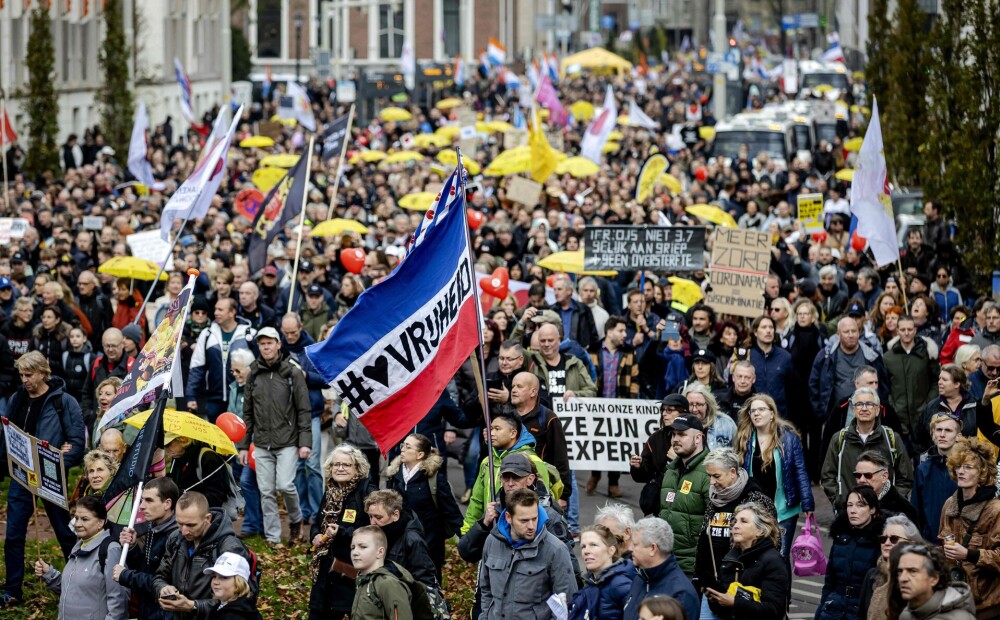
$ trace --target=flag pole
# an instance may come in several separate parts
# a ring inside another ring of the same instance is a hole
[[[904,306],[904,312],[908,314],[909,312],[909,308],[906,290],[906,282],[902,266],[901,265],[901,258],[897,253],[897,266],[899,271],[900,279],[899,287],[902,293]]]
[[[349,112],[348,122],[346,132],[342,144],[341,153],[338,162],[337,170],[333,187],[333,194],[330,200],[330,204],[328,209],[327,220],[332,219],[337,200],[339,185],[342,174],[343,163],[346,156],[347,145],[350,137],[353,123],[353,118],[355,110],[355,104],[352,103]]]
[[[307,150],[303,156],[307,158],[304,184],[300,209],[300,215],[298,236],[294,261],[291,285],[291,292],[289,299],[287,312],[292,312],[295,288],[297,285],[297,272],[299,264],[305,216],[306,201],[308,196],[308,186],[310,177],[312,150],[313,152],[314,135],[311,134]]]
[[[171,244],[167,254],[160,265],[159,270],[148,291],[135,317],[131,324],[137,324],[143,315],[143,310],[150,300],[156,286],[165,270],[165,267],[174,251],[176,245],[182,236],[183,232],[191,217],[193,209],[188,209],[185,217],[180,228],[174,238]],[[147,325],[147,330],[151,327]]]
[[[6,110],[6,102],[5,97],[0,97],[0,127],[0,158],[2,158],[3,182],[3,205],[5,210],[10,206],[8,203],[8,195],[9,187],[7,161],[7,140],[6,142],[7,133],[6,128],[10,122]]]
[[[141,501],[141,495],[144,483],[140,482],[136,488],[127,528],[133,530],[136,522]],[[125,543],[122,548],[119,560],[117,564],[119,566],[124,566],[130,546],[130,543]]]
[[[487,460],[489,472],[489,488],[491,501],[497,497],[495,467],[492,456],[491,425],[488,396],[485,387],[486,372],[484,357],[484,345],[482,328],[484,321],[481,304],[477,290],[475,305],[477,317],[477,324],[478,346],[472,353],[476,359],[473,364],[473,368],[484,416],[486,436],[486,449],[491,451]],[[465,208],[465,194],[467,186],[467,178],[463,162],[461,147],[457,147],[457,173],[459,174],[463,208]],[[463,227],[465,232],[470,262],[470,265],[474,265],[476,261],[471,240],[468,223],[464,223]]]

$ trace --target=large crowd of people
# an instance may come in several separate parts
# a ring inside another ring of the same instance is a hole
[[[412,103],[410,121],[363,120],[351,129],[341,183],[336,186],[336,163],[313,156],[303,232],[292,219],[267,250],[267,266],[251,274],[245,257],[253,223],[238,199],[266,155],[302,152],[303,130],[288,127],[270,149],[232,147],[222,184],[207,214],[180,231],[165,281],[154,284],[101,273],[106,260],[132,254],[128,235],[158,228],[161,208],[196,165],[205,136],[164,123],[152,130],[148,159],[164,191],[141,191],[95,127],[63,146],[63,174],[28,178],[18,144],[6,152],[10,179],[0,215],[27,219],[26,231],[0,245],[0,412],[20,429],[63,450],[66,467],[84,466],[69,512],[42,500],[65,560],[37,559],[33,572],[59,596],[58,618],[256,618],[263,567],[244,541],[259,536],[269,545],[300,546],[311,562],[309,618],[439,618],[445,606],[446,544],[456,536],[459,556],[478,576],[472,618],[486,620],[521,617],[616,620],[781,618],[789,608],[800,515],[814,516],[819,488],[835,512],[818,619],[989,618],[1000,616],[1000,501],[997,497],[1000,391],[1000,307],[967,273],[936,202],[925,203],[926,225],[909,229],[899,264],[877,266],[849,235],[849,189],[835,174],[854,159],[844,142],[861,134],[861,115],[849,114],[848,132],[783,162],[744,147],[737,158],[716,157],[698,129],[713,126],[711,88],[681,55],[665,67],[624,77],[566,76],[555,84],[563,102],[602,103],[609,83],[621,110],[634,100],[661,130],[625,126],[594,176],[550,175],[536,205],[508,200],[506,178],[471,174],[468,207],[485,218],[471,233],[479,272],[505,267],[528,296],[484,297],[485,412],[470,365],[463,367],[415,431],[384,459],[371,435],[305,356],[305,347],[326,337],[362,294],[392,272],[424,213],[399,207],[403,196],[437,189],[447,168],[434,159],[441,147],[419,147],[425,160],[386,164],[361,154],[402,150],[417,136],[456,122],[445,110]],[[683,276],[705,291],[707,274],[643,271],[601,276],[553,273],[537,263],[556,251],[581,249],[587,226],[708,225],[685,208],[710,201],[745,228],[770,233],[772,258],[760,317],[729,316],[703,301],[683,304],[671,276]],[[187,268],[200,269],[179,353],[182,378],[172,395],[177,407],[214,423],[225,411],[241,417],[248,431],[230,460],[190,437],[166,433],[163,456],[142,491],[138,525],[117,524],[101,497],[135,434],[131,428],[96,428],[147,339],[184,286]],[[586,397],[660,401],[659,427],[619,471],[593,471],[580,485],[553,402]],[[5,580],[0,609],[22,605],[33,494],[12,481],[6,494]],[[489,121],[520,116],[516,94],[494,76],[480,75],[457,93],[463,104]],[[681,191],[658,185],[650,200],[635,200],[639,169],[650,154],[665,153]],[[808,235],[794,214],[801,193],[823,193],[825,233]],[[327,84],[313,83],[308,89],[318,121],[328,123],[349,111]],[[369,232],[312,237],[331,205],[333,216],[359,221]],[[465,156],[483,169],[504,149],[502,137],[486,133]],[[244,111],[237,138],[249,137],[278,107],[270,98]],[[579,497],[606,491],[610,498],[593,523],[583,523]],[[586,127],[583,121],[553,129],[567,152],[576,152]],[[624,469],[642,488],[638,511],[621,501]],[[782,89],[761,82],[751,105],[784,100]],[[352,271],[340,259],[347,247],[364,251],[364,266]],[[464,488],[451,487],[447,459],[463,468]],[[864,100],[862,84],[840,94],[845,105]]]

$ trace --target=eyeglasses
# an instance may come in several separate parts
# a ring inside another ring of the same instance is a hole
[[[345,470],[353,468],[355,466],[354,463],[332,463],[330,467],[334,470],[339,470],[337,469]]]
[[[872,402],[855,402],[853,406],[857,409],[874,409],[880,406],[876,403]]]
[[[897,544],[901,541],[909,542],[909,539],[901,536],[891,535],[884,535],[884,534],[879,537],[880,544],[884,544],[888,541],[893,545]]]
[[[886,471],[885,467],[872,472],[854,472],[854,477],[859,480],[863,478],[866,480],[872,480],[875,475]]]
[[[502,355],[498,357],[498,360],[502,362],[515,362],[521,359],[523,359],[523,356],[513,356],[511,357],[503,356]]]

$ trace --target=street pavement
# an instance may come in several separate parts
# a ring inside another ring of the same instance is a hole
[[[813,618],[821,597],[823,577],[799,577],[793,576],[791,605],[788,616],[788,620],[805,620]],[[607,479],[605,474],[594,495],[586,495],[585,488],[590,472],[576,472],[577,485],[580,493],[580,522],[582,526],[592,523],[599,507],[612,500],[607,496]],[[833,519],[832,507],[821,489],[818,485],[813,485],[813,492],[816,503],[816,517],[819,523],[825,551],[829,554],[830,544],[828,532]],[[634,482],[627,473],[621,476],[620,487],[625,496],[614,501],[622,502],[632,508],[637,518],[642,516],[638,504],[642,484]],[[457,497],[465,490],[461,465],[453,458],[449,458],[449,480]],[[805,518],[799,517],[798,528],[802,527]]]

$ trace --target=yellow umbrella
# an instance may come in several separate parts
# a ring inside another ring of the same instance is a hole
[[[356,220],[352,220],[340,218],[333,219],[324,221],[319,223],[311,232],[311,236],[318,237],[322,237],[335,236],[343,232],[356,232],[360,234],[367,234],[368,228]]]
[[[254,185],[263,192],[267,192],[279,182],[286,175],[287,171],[281,168],[267,167],[256,169],[253,175],[252,180]]]
[[[260,161],[260,166],[270,166],[280,168],[290,168],[296,164],[300,158],[300,155],[288,154],[278,154],[267,156]]]
[[[620,144],[616,142],[609,142],[605,144],[602,150],[603,153],[612,153],[618,151],[620,148]]]
[[[577,121],[589,121],[593,116],[595,111],[593,104],[587,101],[580,100],[570,105],[570,108]]]
[[[482,121],[477,121],[475,124],[475,129],[477,133],[487,134],[493,132],[488,122]]]
[[[582,69],[598,73],[617,73],[620,78],[632,70],[632,64],[623,58],[601,47],[594,47],[562,58],[560,64],[561,74],[564,78],[568,67],[578,66]]]
[[[398,201],[399,206],[403,208],[415,211],[427,211],[432,205],[438,194],[430,192],[419,192],[404,196]]]
[[[479,175],[482,171],[480,164],[474,160],[470,158],[463,159],[463,164],[468,173],[473,176]]]
[[[268,148],[274,146],[275,142],[272,138],[265,136],[252,136],[242,140],[238,145],[242,148]]]
[[[859,137],[855,137],[845,141],[843,146],[846,151],[853,152],[859,152],[863,142],[863,138]]]
[[[835,172],[835,178],[842,181],[849,182],[853,180],[854,173],[854,169],[843,169]]]
[[[686,212],[699,218],[720,226],[736,228],[739,227],[733,217],[722,209],[714,205],[704,204],[698,204],[685,208]]]
[[[678,179],[669,173],[663,173],[659,179],[658,182],[666,187],[672,195],[680,194],[683,190],[682,186]]]
[[[452,167],[457,166],[458,161],[457,152],[452,149],[444,149],[437,154],[438,161]],[[474,176],[480,174],[482,170],[478,162],[467,157],[463,159],[463,163],[467,171]]]
[[[366,151],[362,151],[353,156],[349,161],[350,164],[355,165],[360,162],[374,163],[386,159],[388,155],[384,152],[375,150],[370,150]]]
[[[617,271],[587,270],[585,267],[583,250],[576,251],[563,251],[554,253],[546,257],[537,263],[540,266],[551,271],[583,275],[608,276],[613,276],[617,275]]]
[[[111,275],[115,277],[151,281],[155,279],[160,270],[158,265],[150,261],[131,256],[112,257],[98,268],[99,273]],[[169,276],[165,272],[160,275],[161,282],[167,280]]]
[[[449,139],[454,139],[459,136],[462,128],[458,125],[446,125],[438,128],[434,133]]]
[[[714,139],[716,133],[714,127],[710,126],[703,126],[698,128],[698,133],[700,138],[710,141]]]
[[[412,145],[417,148],[438,147],[446,146],[451,143],[452,140],[442,135],[430,133],[423,133],[414,137],[412,141]]]
[[[386,121],[407,121],[412,120],[413,116],[410,112],[402,108],[396,107],[387,107],[380,111],[378,115],[381,120]]]
[[[673,300],[690,307],[702,300],[704,296],[701,288],[696,282],[676,276],[672,276],[667,279],[672,285],[672,296]]]
[[[463,104],[462,100],[454,97],[450,97],[441,100],[434,106],[440,110],[449,110],[455,107],[459,106]]]
[[[620,125],[624,126],[628,126],[629,122],[629,116],[626,114],[622,114],[618,116],[617,120],[617,124]]]
[[[860,108],[858,105],[854,104],[849,107],[849,111],[853,113],[860,113]]]
[[[600,169],[599,165],[584,157],[579,156],[575,157],[571,157],[559,163],[556,168],[556,174],[569,174],[578,178],[593,176],[599,173]]]
[[[415,151],[405,151],[398,151],[391,154],[383,160],[383,164],[405,163],[411,161],[420,161],[424,160],[424,156],[420,153]]]
[[[504,151],[483,170],[483,174],[487,176],[505,176],[532,171],[532,155],[530,146],[522,146]],[[568,155],[552,148],[553,154],[558,162],[565,160]]]
[[[619,142],[624,138],[624,134],[620,131],[616,130],[612,130],[608,136],[608,140],[612,142]]]
[[[498,133],[502,133],[508,131],[514,130],[515,128],[513,125],[505,121],[499,120],[495,120],[486,123],[487,127],[492,131]]]
[[[163,430],[165,435],[173,435],[190,438],[206,444],[219,454],[228,455],[236,455],[237,451],[234,444],[220,427],[190,413],[177,411],[173,409],[164,409]],[[138,428],[142,427],[153,410],[148,410],[136,414],[124,420],[126,424]]]

